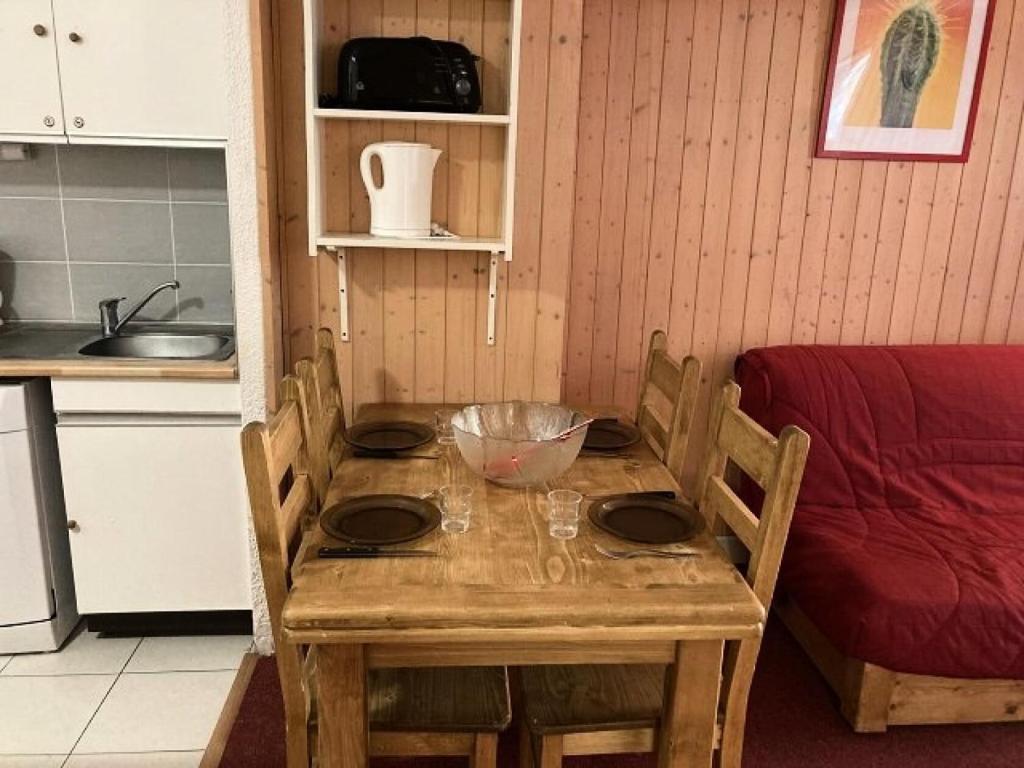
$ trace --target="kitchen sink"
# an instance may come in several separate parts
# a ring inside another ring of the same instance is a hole
[[[119,335],[98,339],[80,348],[79,353],[84,356],[155,359],[199,359],[222,360],[230,356],[234,349],[234,339],[228,336],[207,334],[179,334],[148,333]]]

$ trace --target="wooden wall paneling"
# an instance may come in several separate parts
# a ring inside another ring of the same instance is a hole
[[[863,163],[858,208],[854,226],[854,239],[843,310],[843,317],[840,344],[862,344],[864,339],[873,270],[887,174],[889,163],[871,161]]]
[[[558,402],[562,396],[565,330],[573,232],[571,210],[575,194],[576,147],[580,101],[580,74],[582,45],[584,0],[563,0],[553,5],[549,41],[548,101],[544,152],[543,209],[541,220],[541,257],[539,266],[533,370],[533,399],[548,402]]]
[[[923,270],[927,239],[936,187],[939,163],[915,163],[913,167],[898,266],[893,293],[887,336],[887,344],[909,344],[911,340],[919,286]]]
[[[936,186],[927,233],[924,259],[911,333],[911,343],[933,343],[945,274],[963,170],[963,164],[942,164],[937,173]]]
[[[318,318],[318,293],[316,261],[300,255],[307,253],[306,204],[304,73],[303,52],[303,17],[301,3],[278,3],[278,37],[280,49],[279,78],[281,90],[280,109],[282,138],[281,172],[284,176],[283,197],[280,203],[284,225],[284,262],[287,274],[283,287],[283,310],[287,318],[285,338],[286,365],[290,367],[295,360],[312,353]]]
[[[586,42],[581,53],[580,109],[578,118],[576,176],[573,219],[572,261],[569,300],[572,308],[568,320],[566,340],[566,356],[565,397],[569,403],[591,403],[590,390],[599,236],[604,145],[606,101],[609,87],[608,70],[612,13],[610,0],[595,0],[584,4],[584,38]]]
[[[384,380],[384,398],[390,402],[408,402],[413,400],[416,378],[416,252],[398,251],[382,251],[382,310],[383,362],[386,373]],[[416,0],[382,0],[381,9],[382,16],[381,29],[384,35],[402,37],[416,35]],[[416,127],[414,122],[393,125],[389,137],[403,141],[416,141]]]
[[[654,181],[647,263],[647,283],[645,291],[642,359],[646,359],[647,345],[654,330],[669,330],[677,226],[681,192],[681,178],[688,105],[687,91],[693,46],[694,2],[668,2],[662,65],[662,79],[665,84],[662,88],[655,158]]]
[[[773,279],[776,259],[792,117],[794,106],[794,90],[803,14],[803,0],[778,0],[774,30],[759,181],[744,313],[742,344],[744,348],[762,346],[767,343]]]
[[[1015,304],[1016,289],[1019,283],[1024,290],[1024,282],[1020,277],[1024,263],[1024,216],[1019,212],[1024,211],[1024,124],[1022,124],[1018,139],[1014,172],[1008,199],[1008,210],[1001,238],[997,267],[992,290],[984,338],[985,343],[1019,343],[1024,340],[1020,335],[1024,325],[1024,299]],[[1018,326],[1013,326],[1015,320]]]
[[[747,35],[749,3],[745,0],[722,0],[720,14],[710,141],[708,156],[706,193],[701,224],[692,338],[689,352],[702,360],[708,369],[698,393],[692,422],[698,433],[704,433],[713,387],[713,373],[720,367],[716,349],[718,338],[734,176],[739,113],[744,72],[743,63]],[[684,487],[696,496],[695,486],[698,458],[692,451],[683,469]]]
[[[416,314],[416,357],[415,400],[421,402],[444,402],[445,375],[447,331],[446,322],[448,270],[448,251],[415,251]],[[416,140],[440,149],[442,153],[435,166],[432,203],[432,219],[443,224],[448,222],[448,176],[451,159],[447,125],[418,123],[416,127]],[[447,38],[449,30],[449,9],[447,0],[417,0],[416,33],[441,39]]]
[[[506,330],[506,352],[503,392],[504,399],[528,399],[532,396],[538,277],[540,265],[540,225],[543,206],[544,144],[548,95],[548,58],[551,23],[551,4],[540,0],[526,0],[523,9],[523,33],[520,70],[518,156],[516,164],[516,192],[513,243],[513,260],[509,266]]]
[[[863,161],[845,161],[837,164],[821,286],[821,293],[816,324],[815,342],[821,344],[838,344],[841,336],[843,315],[849,277],[863,166]]]
[[[934,340],[938,343],[957,343],[959,336],[970,271],[985,191],[1007,55],[1007,47],[1014,6],[1013,0],[1006,0],[996,5],[987,61],[970,159],[963,169],[957,208],[943,286]]]
[[[822,293],[834,194],[837,180],[837,161],[820,159],[813,163],[808,191],[808,196],[793,316],[793,325],[789,340],[798,344],[814,343],[817,333],[817,327]]]
[[[894,162],[889,164],[884,192],[869,293],[864,333],[864,342],[872,345],[885,344],[889,334],[892,305],[900,259],[913,167],[910,163]]]
[[[487,326],[490,254],[477,253],[476,258],[476,281],[477,285],[474,388],[476,401],[483,402],[502,400],[503,391],[505,341],[507,324],[508,264],[501,259],[499,266],[496,313],[496,344],[488,345],[484,330]],[[508,0],[483,0],[482,58],[480,65],[484,111],[491,113],[501,113],[509,109],[507,79],[509,55],[509,28],[510,8]],[[501,199],[504,186],[504,164],[506,129],[486,128],[481,131],[479,189],[482,200]],[[502,227],[502,210],[482,204],[478,213],[478,231],[484,235],[499,235]]]
[[[618,0],[612,4],[612,18],[609,48],[608,83],[605,125],[596,281],[596,302],[594,310],[592,368],[600,368],[605,372],[599,376],[592,374],[590,397],[593,402],[613,404],[616,356],[625,246],[624,221],[630,172],[631,137],[638,28],[639,0]]]
[[[632,111],[629,152],[629,168],[626,183],[626,203],[624,211],[622,264],[619,291],[619,321],[617,327],[612,403],[630,410],[635,404],[639,394],[639,372],[645,349],[644,330],[644,308],[649,256],[649,238],[653,198],[654,168],[658,138],[662,65],[665,42],[667,0],[640,0],[637,17],[636,48],[636,63],[633,76]]]
[[[405,254],[370,249],[348,249],[346,253],[349,269],[349,302],[354,404],[381,401],[385,396],[386,370],[384,360],[383,312],[384,258],[404,258]],[[352,121],[348,127],[350,138],[347,152],[349,187],[349,224],[345,231],[365,232],[369,230],[370,220],[369,201],[359,169],[359,159],[364,146],[389,137],[380,121]],[[349,4],[349,33],[351,37],[381,35],[383,15],[382,0],[361,0]],[[340,215],[325,211],[328,227],[341,226]],[[395,130],[394,126],[388,126],[388,131]]]
[[[710,380],[717,381],[730,375],[735,357],[742,347],[742,334],[753,233],[759,186],[762,180],[760,174],[769,78],[777,3],[773,0],[750,4],[747,13],[746,42],[742,68],[742,89],[739,95],[739,112],[735,142],[736,148],[722,286],[714,367]]]
[[[689,353],[693,340],[696,293],[698,285],[705,200],[707,192],[718,58],[717,52],[722,12],[721,0],[695,0],[693,44],[687,94],[688,105],[684,140],[683,161],[672,280],[671,304],[668,329],[670,354],[678,359]]]
[[[474,398],[476,336],[484,334],[484,327],[477,324],[477,282],[476,277],[477,253],[452,251],[448,253],[445,321],[444,402],[472,402]],[[449,127],[449,143],[448,186],[449,192],[448,225],[450,230],[464,236],[478,234],[478,212],[481,206],[480,185],[481,130],[479,126],[454,126]],[[450,0],[451,16],[448,29],[448,37],[465,45],[473,52],[482,52],[483,28],[483,5],[477,0]],[[500,200],[486,201],[489,206],[500,207]]]
[[[980,343],[984,337],[990,297],[993,291],[1002,234],[1007,219],[1008,195],[1017,158],[1016,150],[1020,133],[1022,109],[1024,105],[1024,78],[1020,75],[1024,70],[1024,1],[1016,4],[1008,45],[1008,51],[980,218],[967,286],[958,339],[960,343]]]
[[[767,343],[772,344],[787,343],[791,337],[796,307],[796,297],[812,171],[814,146],[816,142],[817,120],[821,105],[820,85],[823,75],[823,65],[832,3],[827,0],[806,0],[797,63],[794,104],[791,120],[786,171],[768,322]]]

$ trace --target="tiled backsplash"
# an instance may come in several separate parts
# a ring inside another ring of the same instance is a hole
[[[194,323],[233,323],[233,311],[224,152],[216,150],[84,146],[58,147],[35,145],[30,160],[0,162],[0,288],[5,300],[0,315],[5,320],[98,322],[98,300],[119,295],[135,301],[157,284],[177,277],[182,289],[162,293],[139,315],[139,319]]]

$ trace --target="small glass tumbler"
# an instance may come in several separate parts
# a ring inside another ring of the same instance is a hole
[[[583,498],[580,493],[570,490],[553,490],[547,494],[549,518],[549,533],[551,537],[558,539],[571,539],[577,537],[579,525],[580,506]]]
[[[464,533],[469,529],[472,509],[472,501],[473,487],[466,485],[446,485],[439,490],[442,502],[442,515],[441,526],[444,531],[450,533]]]
[[[442,485],[458,485],[460,478],[460,469],[461,459],[456,442],[452,425],[452,418],[459,412],[454,409],[440,409],[435,412],[435,429],[441,462],[441,469],[443,474]]]
[[[439,409],[435,411],[435,430],[438,442],[440,445],[453,444],[455,441],[454,432],[452,424],[452,419],[459,412],[455,409]]]

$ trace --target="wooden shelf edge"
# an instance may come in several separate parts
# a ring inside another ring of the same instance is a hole
[[[474,238],[468,237],[455,239],[439,238],[412,239],[379,237],[367,234],[326,234],[316,238],[316,246],[326,248],[378,248],[404,250],[478,251],[492,253],[504,253],[508,251],[508,244],[500,238]]]

